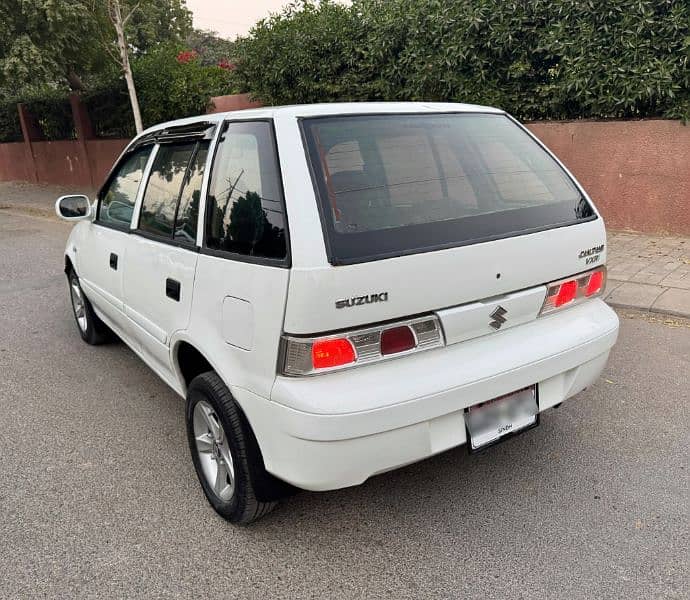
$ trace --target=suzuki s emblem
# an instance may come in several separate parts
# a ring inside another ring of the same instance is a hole
[[[505,317],[508,311],[499,305],[490,315],[493,320],[488,324],[493,328],[497,330],[501,328],[501,327],[507,320]]]

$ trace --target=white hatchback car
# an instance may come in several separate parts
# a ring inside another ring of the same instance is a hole
[[[263,515],[292,489],[329,490],[360,484],[368,478],[464,444],[474,452],[538,424],[539,413],[578,393],[598,379],[618,334],[618,316],[600,299],[605,283],[606,242],[603,220],[573,175],[531,134],[502,110],[471,105],[427,103],[354,103],[264,108],[185,119],[153,127],[134,139],[116,163],[93,205],[85,196],[62,196],[55,207],[61,218],[78,221],[68,240],[65,259],[75,317],[83,340],[96,345],[115,333],[187,402],[186,415],[190,450],[203,490],[215,510],[231,522],[247,523]]]

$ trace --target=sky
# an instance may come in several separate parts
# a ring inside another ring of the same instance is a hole
[[[193,13],[194,27],[201,29],[209,29],[217,32],[222,37],[233,39],[238,35],[245,35],[256,21],[272,12],[279,12],[283,6],[289,4],[289,0],[187,0],[186,5]]]

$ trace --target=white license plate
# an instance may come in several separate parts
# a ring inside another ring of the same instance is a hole
[[[538,410],[536,390],[536,386],[531,386],[468,408],[465,413],[465,421],[469,437],[470,450],[474,451],[494,443],[505,437],[535,426],[538,420]]]

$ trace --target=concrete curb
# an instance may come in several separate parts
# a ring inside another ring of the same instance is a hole
[[[57,222],[60,221],[55,213],[53,208],[49,208],[19,204],[14,204],[0,203],[0,210],[10,213],[20,213],[26,215],[44,218],[49,218]]]
[[[676,288],[658,285],[651,285],[628,281],[609,280],[604,297],[605,301],[610,305],[617,308],[630,309],[659,314],[664,314],[686,318],[690,318],[690,289]]]
[[[668,309],[646,308],[630,304],[619,303],[606,301],[607,304],[613,308],[629,310],[633,310],[655,314],[664,315],[682,318],[690,319],[690,313],[682,311],[676,311],[672,309]]]

